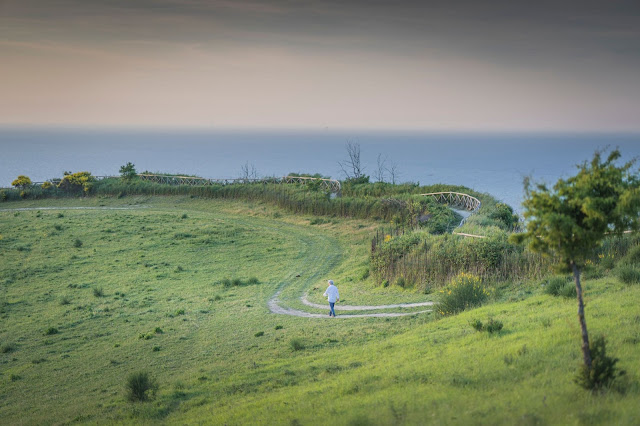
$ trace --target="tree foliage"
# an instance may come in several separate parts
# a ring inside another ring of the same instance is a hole
[[[137,177],[137,172],[133,163],[129,162],[128,161],[125,165],[121,166],[119,171],[122,179],[126,181],[130,181],[135,178]]]
[[[581,269],[607,233],[622,233],[625,229],[638,229],[638,212],[640,208],[640,193],[637,176],[632,173],[633,161],[617,167],[616,162],[620,157],[620,152],[616,149],[609,154],[606,160],[602,162],[602,152],[596,152],[590,163],[586,162],[579,166],[577,175],[566,179],[559,179],[551,191],[545,184],[538,184],[532,190],[530,182],[525,182],[524,218],[528,220],[525,233],[515,235],[514,239],[518,241],[527,240],[530,248],[534,251],[554,256],[560,265],[569,268],[574,264]]]
[[[27,176],[23,175],[19,175],[12,183],[12,187],[13,186],[17,188],[21,188],[24,189],[32,185],[32,183],[31,179]]]

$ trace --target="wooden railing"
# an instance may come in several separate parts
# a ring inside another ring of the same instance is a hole
[[[476,198],[467,194],[455,192],[438,192],[434,193],[420,194],[424,196],[431,196],[436,201],[443,204],[447,204],[454,207],[462,208],[475,214],[481,207],[481,202]]]
[[[202,186],[218,184],[224,185],[237,184],[262,183],[289,184],[301,184],[305,185],[314,183],[318,184],[321,188],[334,193],[339,193],[341,189],[340,182],[336,180],[320,178],[292,176],[263,178],[259,179],[249,178],[210,179],[197,177],[168,175],[146,174],[137,174],[140,179],[162,184]]]

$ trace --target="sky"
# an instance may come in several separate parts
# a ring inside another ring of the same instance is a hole
[[[640,131],[640,1],[536,0],[392,1],[362,0],[322,1],[266,0],[262,1],[204,0],[0,0],[0,125],[225,128],[339,128],[482,131]]]

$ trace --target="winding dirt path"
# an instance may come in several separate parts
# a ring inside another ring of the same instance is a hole
[[[353,311],[372,310],[386,309],[401,308],[409,308],[427,306],[432,306],[435,302],[420,302],[418,303],[390,304],[388,305],[335,305],[335,310]],[[307,296],[306,295],[301,298],[302,303],[306,305],[311,307],[323,309],[327,308],[327,304],[321,304],[313,303],[307,300]]]
[[[286,308],[279,305],[278,297],[281,291],[280,289],[268,302],[268,307],[272,313],[309,318],[331,318],[326,314],[319,314],[311,313],[291,308]],[[384,309],[400,307],[405,307],[428,306],[433,304],[433,302],[424,302],[420,303],[406,304],[360,306],[350,305],[336,305],[335,310],[367,310]],[[427,310],[404,313],[384,313],[362,314],[354,314],[338,315],[332,318],[354,318],[375,317],[397,317],[415,315],[433,311],[431,309]],[[300,299],[304,304],[316,308],[327,309],[327,305],[315,304],[307,301],[305,295]]]

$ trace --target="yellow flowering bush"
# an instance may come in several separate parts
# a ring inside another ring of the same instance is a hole
[[[455,314],[467,309],[480,305],[488,299],[491,295],[491,291],[483,284],[478,276],[469,273],[461,272],[454,278],[450,282],[447,286],[440,291],[440,295],[439,302],[437,306],[437,312],[443,316]]]
[[[31,179],[27,176],[23,175],[19,175],[12,183],[12,186],[19,188],[25,189],[30,186],[32,185],[32,183]]]
[[[70,192],[77,192],[84,191],[85,193],[89,193],[92,187],[95,180],[91,173],[87,171],[72,173],[65,173],[65,175],[58,185],[58,188]]]

